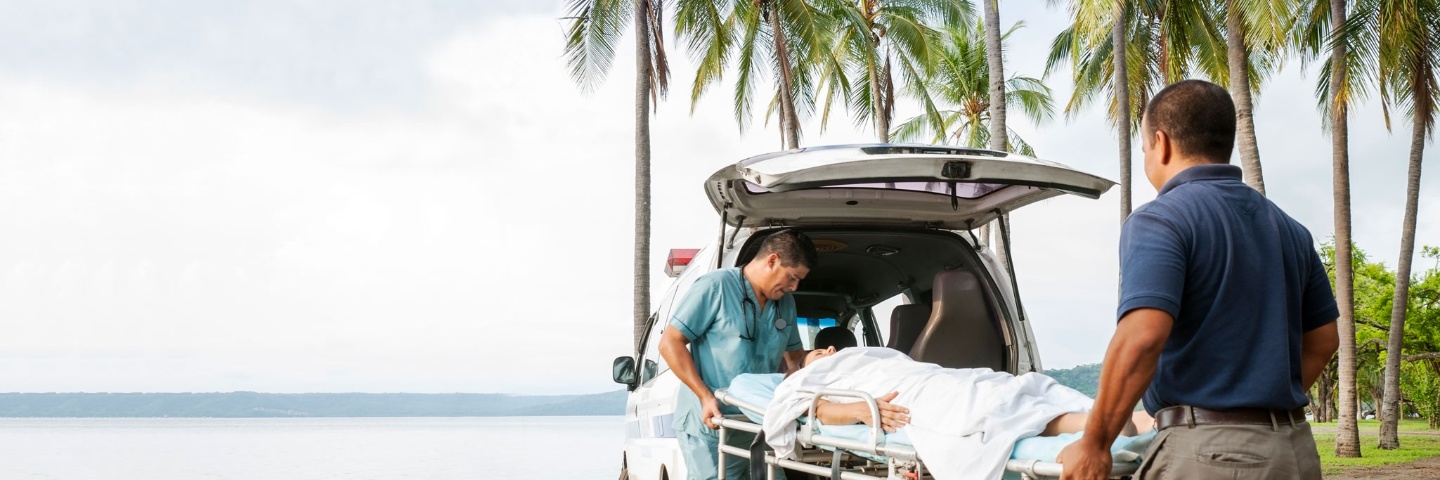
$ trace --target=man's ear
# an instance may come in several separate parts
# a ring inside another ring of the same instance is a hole
[[[1157,129],[1154,134],[1153,143],[1153,148],[1159,149],[1157,155],[1160,165],[1167,166],[1171,163],[1174,152],[1173,145],[1167,133]]]
[[[826,348],[826,351],[830,354],[835,354],[837,350],[835,346],[831,345]]]

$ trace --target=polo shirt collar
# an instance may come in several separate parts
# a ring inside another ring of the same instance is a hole
[[[1187,168],[1173,177],[1163,186],[1158,195],[1163,195],[1167,192],[1183,184],[1195,181],[1214,180],[1243,180],[1243,173],[1239,166],[1227,164],[1202,164]]]

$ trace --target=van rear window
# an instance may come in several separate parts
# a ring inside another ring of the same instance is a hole
[[[935,194],[949,196],[950,182],[918,181],[901,181],[899,182],[881,182],[825,185],[818,188],[861,189],[896,190]],[[971,199],[979,198],[1008,186],[1004,184],[965,182],[955,182],[956,196],[960,198]],[[747,181],[745,183],[746,191],[751,194],[760,194],[771,193],[768,189]]]

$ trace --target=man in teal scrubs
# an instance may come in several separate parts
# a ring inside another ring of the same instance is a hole
[[[809,238],[796,230],[785,229],[764,238],[755,257],[742,268],[724,268],[699,277],[677,305],[660,342],[660,353],[676,375],[687,387],[678,393],[674,426],[684,458],[689,479],[717,479],[718,441],[717,426],[710,419],[723,414],[713,391],[727,387],[739,373],[779,373],[782,357],[790,371],[800,368],[803,353],[797,325],[795,304],[791,294],[817,263],[817,252]],[[748,478],[748,462],[730,456],[726,468],[726,480]],[[751,435],[737,432],[727,438],[727,443],[748,448]],[[739,413],[728,406],[723,413]]]

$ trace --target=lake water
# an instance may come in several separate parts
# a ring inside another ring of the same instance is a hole
[[[615,479],[618,475],[624,436],[623,416],[599,417],[384,418],[227,419],[163,418],[125,419],[0,419],[0,476],[6,479],[455,479]]]

